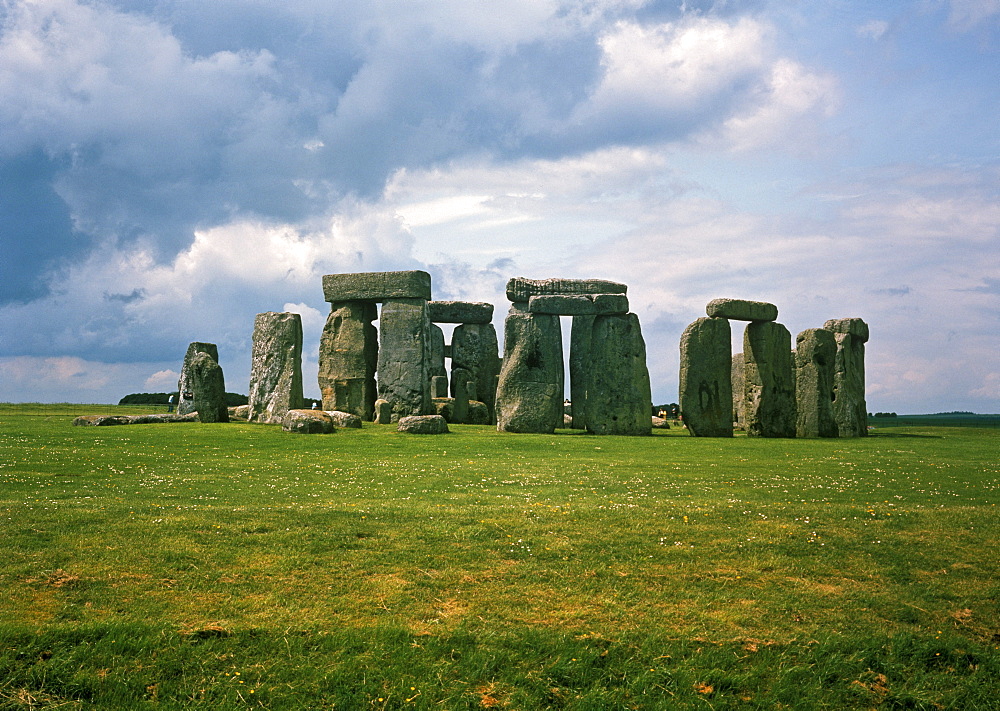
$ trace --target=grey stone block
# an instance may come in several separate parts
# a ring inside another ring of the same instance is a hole
[[[775,321],[778,316],[778,310],[776,306],[770,303],[735,299],[721,298],[710,301],[706,308],[707,316],[746,321]]]
[[[492,321],[494,310],[493,304],[485,302],[441,301],[428,301],[428,311],[430,320],[435,323],[453,323],[486,324]]]
[[[624,284],[606,280],[590,279],[550,279],[534,280],[521,277],[516,277],[509,280],[506,287],[506,294],[509,301],[514,302],[527,302],[531,296],[548,295],[601,294],[625,294],[628,287]]]
[[[325,300],[329,302],[356,301],[366,301],[381,302],[393,299],[416,299],[431,300],[431,277],[427,272],[419,270],[410,271],[376,272],[325,275],[322,280]]]
[[[583,315],[600,315],[623,314],[628,313],[629,306],[627,297],[623,294],[580,294],[578,295],[543,295],[530,297],[528,301],[528,311],[532,313],[549,314],[572,316]]]

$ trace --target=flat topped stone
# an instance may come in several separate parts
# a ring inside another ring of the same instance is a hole
[[[629,308],[628,299],[624,294],[614,293],[608,294],[550,295],[531,296],[528,301],[528,312],[533,313],[550,314],[571,316],[580,315],[600,315],[623,314],[627,313]]]
[[[406,416],[399,419],[398,424],[397,431],[415,434],[445,434],[449,432],[446,420],[442,415],[418,415],[416,416]]]
[[[776,321],[778,314],[777,306],[766,302],[752,301],[736,299],[721,298],[710,301],[706,308],[706,312],[709,317],[717,317],[745,321]]]
[[[408,271],[355,273],[324,275],[323,280],[324,297],[327,302],[335,303],[345,301],[371,301],[380,302],[393,299],[418,299],[431,300],[431,277],[429,273],[419,270]]]
[[[844,318],[840,319],[832,319],[825,322],[823,328],[832,332],[842,334],[848,334],[858,339],[862,342],[867,342],[869,339],[869,327],[867,323],[860,318]]]
[[[512,302],[527,302],[532,296],[553,295],[621,294],[628,292],[625,284],[605,280],[591,279],[560,279],[556,278],[536,280],[519,277],[514,277],[509,280],[506,287],[507,298]]]
[[[428,314],[432,323],[455,323],[486,324],[492,321],[494,309],[493,304],[485,302],[441,301],[428,301]]]

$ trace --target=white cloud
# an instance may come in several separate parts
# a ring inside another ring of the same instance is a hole
[[[889,29],[889,23],[883,20],[871,20],[857,28],[856,32],[859,37],[868,38],[879,41]]]
[[[982,24],[993,21],[996,16],[1000,15],[1000,0],[950,0],[950,8],[949,23],[959,31],[968,31]]]
[[[179,372],[169,369],[164,369],[156,372],[146,379],[145,384],[146,391],[153,392],[169,391],[176,388],[180,376]]]

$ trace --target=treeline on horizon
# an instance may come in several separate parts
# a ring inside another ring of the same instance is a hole
[[[118,405],[168,405],[171,395],[174,399],[174,405],[179,401],[179,392],[175,391],[171,393],[135,393],[127,395],[119,400]],[[226,392],[226,403],[228,407],[233,407],[248,404],[248,396],[236,393]]]

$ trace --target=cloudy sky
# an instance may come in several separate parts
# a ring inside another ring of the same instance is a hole
[[[679,334],[715,297],[772,301],[792,334],[838,317],[861,316],[872,326],[867,365],[869,409],[909,413],[960,410],[1000,413],[1000,0],[816,0],[501,0],[0,0],[0,401],[116,402],[124,393],[173,390],[188,341],[217,342],[229,390],[247,393],[252,320],[259,311],[301,312],[305,331],[307,394],[315,395],[316,348],[326,312],[322,274],[424,268],[432,274],[435,298],[492,301],[500,327],[507,306],[502,289],[509,276],[605,278],[623,281],[644,329],[655,402],[676,400]]]

